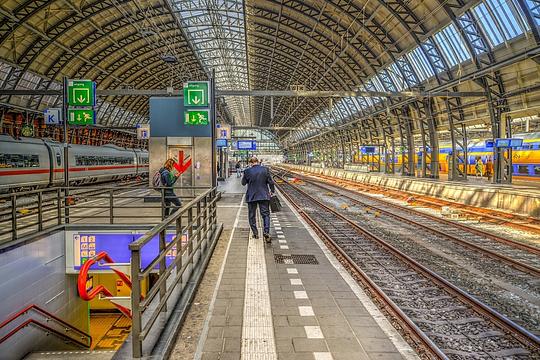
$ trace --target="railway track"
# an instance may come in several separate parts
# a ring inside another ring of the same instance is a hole
[[[281,191],[306,219],[322,236],[330,247],[358,279],[363,283],[382,306],[405,331],[405,337],[410,339],[428,357],[457,359],[470,358],[520,358],[535,359],[540,358],[540,339],[536,336],[474,298],[417,262],[382,239],[366,230],[316,199],[299,188],[282,179],[282,183],[278,185]]]
[[[418,228],[432,233],[438,236],[476,251],[508,264],[516,269],[530,274],[536,277],[540,277],[540,248],[505,238],[480,230],[419,211],[364,194],[342,189],[330,184],[326,184],[306,178],[302,179],[311,185],[345,199],[353,204],[404,223],[411,224]]]
[[[339,179],[328,176],[317,174],[316,176],[320,178],[336,184],[351,186],[356,189],[360,189],[364,191],[379,193],[389,195],[395,198],[404,199],[409,197],[413,197],[416,203],[423,204],[428,207],[439,209],[444,206],[450,206],[457,209],[463,213],[471,216],[488,223],[500,225],[506,225],[513,228],[535,233],[540,234],[540,220],[522,215],[508,213],[491,209],[473,207],[463,204],[447,200],[432,198],[426,196],[422,196],[417,194],[394,190],[373,185],[368,185],[343,179]]]

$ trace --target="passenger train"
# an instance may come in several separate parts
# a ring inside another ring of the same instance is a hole
[[[540,133],[528,133],[524,134],[517,134],[512,137],[523,139],[522,147],[514,148],[512,152],[513,176],[519,177],[524,179],[540,181]],[[485,165],[489,159],[493,160],[493,147],[486,147],[486,140],[475,140],[468,143],[467,162],[467,166],[468,174],[474,175],[476,159],[480,157]],[[441,143],[439,146],[439,170],[443,173],[447,173],[449,160],[452,149],[450,144]],[[365,149],[361,149],[362,160],[357,157],[355,160],[362,162],[377,162],[379,156],[375,154],[370,156],[366,154]],[[418,169],[421,167],[423,152],[417,151],[415,155],[415,163]],[[395,159],[396,171],[400,171],[402,162],[402,155],[398,153]],[[380,163],[384,164],[384,158],[382,158]]]
[[[20,141],[5,135],[0,135],[0,192],[5,192],[11,189],[21,189],[62,185],[64,180],[64,163],[63,144],[45,139],[24,138]],[[122,148],[111,144],[98,147],[93,146],[69,144],[69,168],[70,184],[76,185],[96,183],[131,178],[131,177],[148,175],[148,152],[144,150]]]

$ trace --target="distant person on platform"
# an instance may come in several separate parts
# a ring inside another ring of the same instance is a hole
[[[490,181],[493,175],[494,169],[492,158],[491,160],[491,157],[487,159],[487,160],[485,168],[485,172],[489,182]]]
[[[178,176],[175,176],[173,172],[173,167],[175,163],[175,159],[168,159],[165,163],[163,168],[160,169],[161,179],[161,183],[163,187],[165,187],[164,191],[165,213],[164,211],[165,217],[169,217],[169,213],[173,213],[181,207],[181,202],[174,192],[173,186],[178,179]],[[174,207],[171,207],[171,203],[175,205]],[[171,212],[170,210],[174,210]]]
[[[475,173],[476,177],[480,177],[480,179],[483,175],[484,165],[482,161],[481,157],[477,157],[475,167]]]
[[[275,191],[275,186],[269,168],[261,166],[257,157],[252,157],[249,161],[251,167],[245,170],[242,180],[242,185],[248,185],[246,196],[246,200],[248,204],[248,213],[249,223],[255,239],[258,239],[258,231],[256,221],[256,211],[258,206],[263,222],[263,235],[264,239],[267,243],[271,243],[270,230],[270,210],[269,205],[271,196]]]
[[[237,161],[236,165],[235,166],[237,177],[238,178],[242,177],[241,176],[241,174],[242,168],[241,170],[241,165],[240,161]]]

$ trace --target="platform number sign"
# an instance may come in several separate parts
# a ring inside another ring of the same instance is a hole
[[[87,107],[92,107],[96,105],[96,98],[95,83],[90,80],[68,80],[68,89],[67,93],[68,97],[68,106]]]
[[[184,96],[184,107],[208,107],[209,103],[209,83],[204,81],[199,81],[197,82],[188,82],[184,84],[183,92]]]

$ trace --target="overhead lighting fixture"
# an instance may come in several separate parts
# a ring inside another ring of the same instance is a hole
[[[171,54],[163,54],[161,57],[162,60],[167,63],[176,63],[177,61],[177,57]]]
[[[156,32],[150,29],[141,29],[140,32],[141,35],[145,37],[153,36],[156,35]]]

